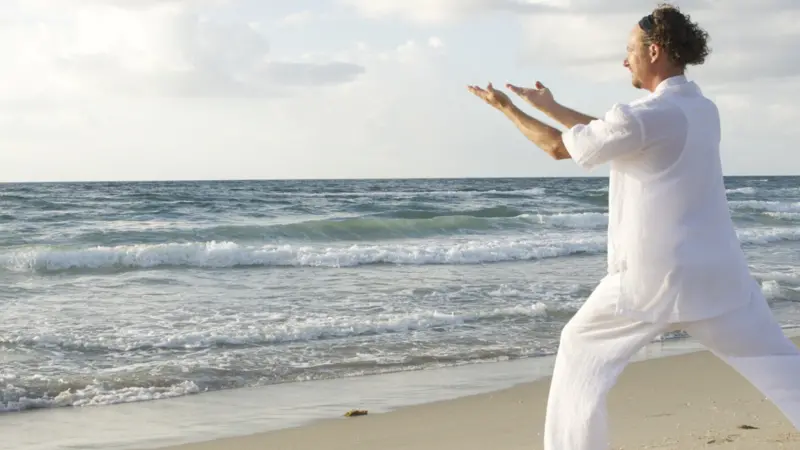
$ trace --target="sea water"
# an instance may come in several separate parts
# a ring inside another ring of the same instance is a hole
[[[226,390],[541,357],[555,353],[560,331],[604,275],[608,192],[605,178],[541,179],[375,180],[343,181],[259,181],[7,184],[0,186],[0,411],[9,414],[34,409],[109,405],[171,398]],[[800,324],[798,254],[800,243],[800,179],[791,177],[728,177],[726,181],[731,211],[750,264],[780,322],[788,328]]]

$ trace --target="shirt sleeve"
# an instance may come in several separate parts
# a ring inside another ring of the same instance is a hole
[[[641,121],[636,112],[631,106],[622,104],[615,104],[605,115],[602,119],[596,119],[585,125],[579,124],[565,131],[562,135],[563,142],[572,159],[580,166],[588,170],[612,160],[630,155],[644,149],[644,128]]]

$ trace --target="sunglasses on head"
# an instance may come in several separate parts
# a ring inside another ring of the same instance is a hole
[[[653,30],[654,24],[654,18],[652,14],[649,14],[641,19],[638,24],[639,26],[644,32],[648,33]]]

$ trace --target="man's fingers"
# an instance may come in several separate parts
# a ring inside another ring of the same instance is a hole
[[[467,86],[468,90],[478,97],[484,100],[485,102],[490,103],[489,100],[489,93],[478,86],[470,85],[471,86]]]
[[[501,102],[504,95],[500,91],[496,90],[490,81],[485,88],[473,85],[468,85],[467,88],[468,90],[485,101],[491,105],[496,106]]]
[[[506,87],[513,92],[518,95],[524,95],[526,89],[508,83],[507,82]]]
[[[507,83],[506,86],[508,89],[517,94],[522,95],[526,94],[533,89],[520,87],[509,83]],[[538,90],[547,89],[540,81],[535,81],[535,89]]]

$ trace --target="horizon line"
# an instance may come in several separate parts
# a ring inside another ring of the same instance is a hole
[[[185,183],[208,182],[333,182],[395,181],[417,181],[488,180],[532,180],[555,179],[609,179],[608,175],[575,175],[571,176],[473,176],[451,177],[381,177],[373,178],[369,177],[359,178],[244,178],[172,179],[142,179],[120,180],[79,180],[21,181],[0,181],[0,185],[21,184],[51,184],[132,183]],[[787,178],[800,176],[800,174],[794,175],[762,174],[740,175],[723,175],[724,178],[756,178],[760,177],[777,178]]]

